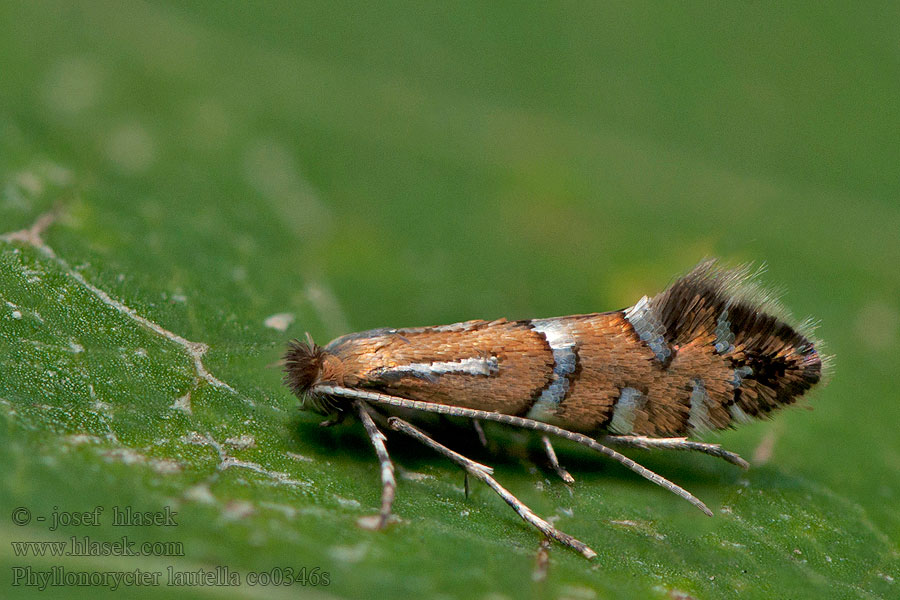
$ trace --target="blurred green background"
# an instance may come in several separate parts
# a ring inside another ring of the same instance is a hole
[[[840,7],[818,3],[497,3],[71,2],[5,0],[0,12],[0,232],[19,231],[54,209],[41,246],[5,238],[0,251],[0,596],[95,597],[92,588],[13,586],[16,567],[112,570],[189,571],[225,566],[237,573],[285,568],[328,571],[330,585],[135,587],[109,592],[136,597],[269,597],[682,598],[897,598],[900,594],[900,407],[896,383],[900,345],[900,8],[893,2]],[[528,459],[536,440],[498,428],[487,429],[498,453],[479,451],[457,431],[441,439],[496,467],[498,479],[539,513],[599,551],[595,563],[554,545],[545,581],[531,581],[539,538],[485,487],[465,499],[456,467],[393,435],[387,443],[401,470],[395,511],[402,521],[385,532],[366,531],[354,524],[379,506],[378,465],[359,426],[321,430],[282,385],[276,367],[285,341],[309,331],[317,341],[376,326],[418,326],[478,318],[531,318],[620,308],[652,293],[708,255],[769,265],[764,277],[798,318],[813,315],[836,363],[832,380],[802,409],[711,438],[755,461],[746,474],[708,457],[635,452],[631,455],[702,497],[717,515],[712,519],[615,465],[562,443],[556,449],[577,480],[573,492]],[[19,557],[10,542],[56,540],[85,535],[97,540],[181,541],[184,557]],[[9,516],[20,505],[38,516],[99,506],[107,512],[101,527],[16,525]],[[112,527],[112,506],[178,510],[178,527]],[[208,344],[203,373],[189,354],[189,342]]]

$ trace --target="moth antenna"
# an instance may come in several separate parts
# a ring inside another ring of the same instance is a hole
[[[664,449],[700,452],[712,456],[717,457],[746,470],[750,466],[748,462],[736,453],[726,450],[718,444],[693,441],[683,437],[667,438],[654,438],[643,436],[618,435],[614,436],[607,435],[602,438],[603,442],[612,446],[626,447],[644,449]]]
[[[554,425],[516,416],[402,398],[376,392],[352,389],[341,386],[318,385],[314,387],[318,393],[374,402],[398,407],[459,417],[478,419],[497,422],[511,426],[534,430],[555,435],[586,446],[614,460],[648,480],[666,489],[691,503],[708,516],[713,516],[712,511],[700,500],[683,488],[627,457],[585,435],[563,429]]]

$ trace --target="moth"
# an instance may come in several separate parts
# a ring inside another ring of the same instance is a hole
[[[327,426],[353,412],[364,425],[381,465],[382,506],[375,527],[384,527],[390,518],[396,487],[394,468],[376,419],[399,408],[467,418],[475,423],[490,421],[539,432],[551,466],[568,483],[575,481],[559,464],[549,436],[555,436],[587,446],[681,497],[712,517],[709,507],[686,490],[628,458],[613,448],[682,450],[706,453],[747,469],[748,465],[740,456],[715,444],[689,439],[707,431],[723,429],[768,416],[779,408],[793,403],[822,379],[823,357],[807,326],[790,325],[782,310],[754,282],[747,267],[727,270],[708,259],[657,295],[618,311],[528,320],[475,320],[441,326],[397,329],[385,328],[345,335],[320,348],[307,334],[307,341],[292,340],[284,357],[285,383],[301,400],[301,408],[328,415]],[[396,414],[387,418],[387,427],[410,436],[444,455],[496,491],[522,518],[547,536],[591,558],[597,554],[587,545],[541,519],[493,478],[491,468],[454,452]]]

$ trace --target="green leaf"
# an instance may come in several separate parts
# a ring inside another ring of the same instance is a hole
[[[0,19],[21,33],[0,38],[0,544],[1,596],[92,597],[112,579],[77,586],[64,575],[143,572],[150,580],[117,588],[130,597],[210,596],[668,598],[893,598],[900,594],[900,443],[896,377],[900,347],[900,187],[895,174],[900,72],[895,55],[896,9],[847,12],[820,6],[765,8],[751,4],[693,7],[496,5],[331,7],[284,2],[193,4],[12,2],[0,7]],[[309,331],[319,343],[350,331],[497,317],[524,318],[615,309],[659,290],[705,255],[770,264],[765,280],[789,290],[783,301],[800,315],[815,314],[836,365],[830,384],[812,395],[810,407],[712,438],[755,463],[746,473],[711,457],[634,451],[630,455],[693,492],[715,510],[713,518],[587,450],[560,443],[556,451],[577,482],[571,489],[533,462],[540,441],[521,432],[486,426],[491,451],[479,449],[470,430],[432,421],[423,426],[449,446],[496,468],[497,479],[539,514],[598,551],[595,562],[554,544],[545,580],[533,581],[540,538],[488,489],[477,485],[467,500],[458,468],[393,433],[387,445],[398,467],[397,523],[378,533],[356,525],[380,503],[379,464],[358,422],[322,430],[283,385],[277,364],[287,340]],[[147,546],[149,556],[34,555],[28,541]],[[115,525],[115,512],[170,515],[170,524]],[[52,581],[41,591],[41,572],[61,579]],[[242,587],[218,586],[237,575]]]

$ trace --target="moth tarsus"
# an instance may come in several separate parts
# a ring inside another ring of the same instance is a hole
[[[378,527],[388,523],[396,486],[384,439],[369,411],[416,411],[471,419],[482,446],[488,443],[479,422],[490,421],[539,432],[552,469],[569,485],[575,480],[562,468],[548,436],[556,436],[589,447],[681,497],[711,516],[709,508],[689,492],[612,448],[658,449],[701,452],[747,469],[747,461],[716,444],[692,440],[688,436],[729,428],[756,418],[767,418],[776,409],[793,403],[820,381],[825,363],[817,341],[801,326],[792,326],[783,312],[749,278],[749,268],[726,270],[706,260],[660,293],[619,311],[530,320],[476,320],[441,326],[399,329],[386,328],[344,335],[321,348],[310,339],[291,342],[285,357],[285,382],[302,401],[302,407],[330,417],[323,425],[339,423],[346,414],[356,412],[368,433],[381,465],[383,493]],[[416,439],[462,466],[466,473],[488,484],[525,520],[546,535],[587,555],[594,555],[588,547],[542,520],[492,478],[490,468],[461,456],[394,415],[387,426]]]
[[[539,582],[545,581],[549,570],[550,538],[545,537],[541,540],[535,559],[535,567],[532,573],[532,581]]]
[[[488,441],[485,433],[482,426],[478,420],[472,420],[471,422],[474,429],[478,438],[479,442],[483,448],[488,448]]]
[[[551,467],[562,480],[567,484],[572,485],[575,481],[569,472],[560,465],[558,458],[549,437],[546,435],[542,435],[542,443]]]

